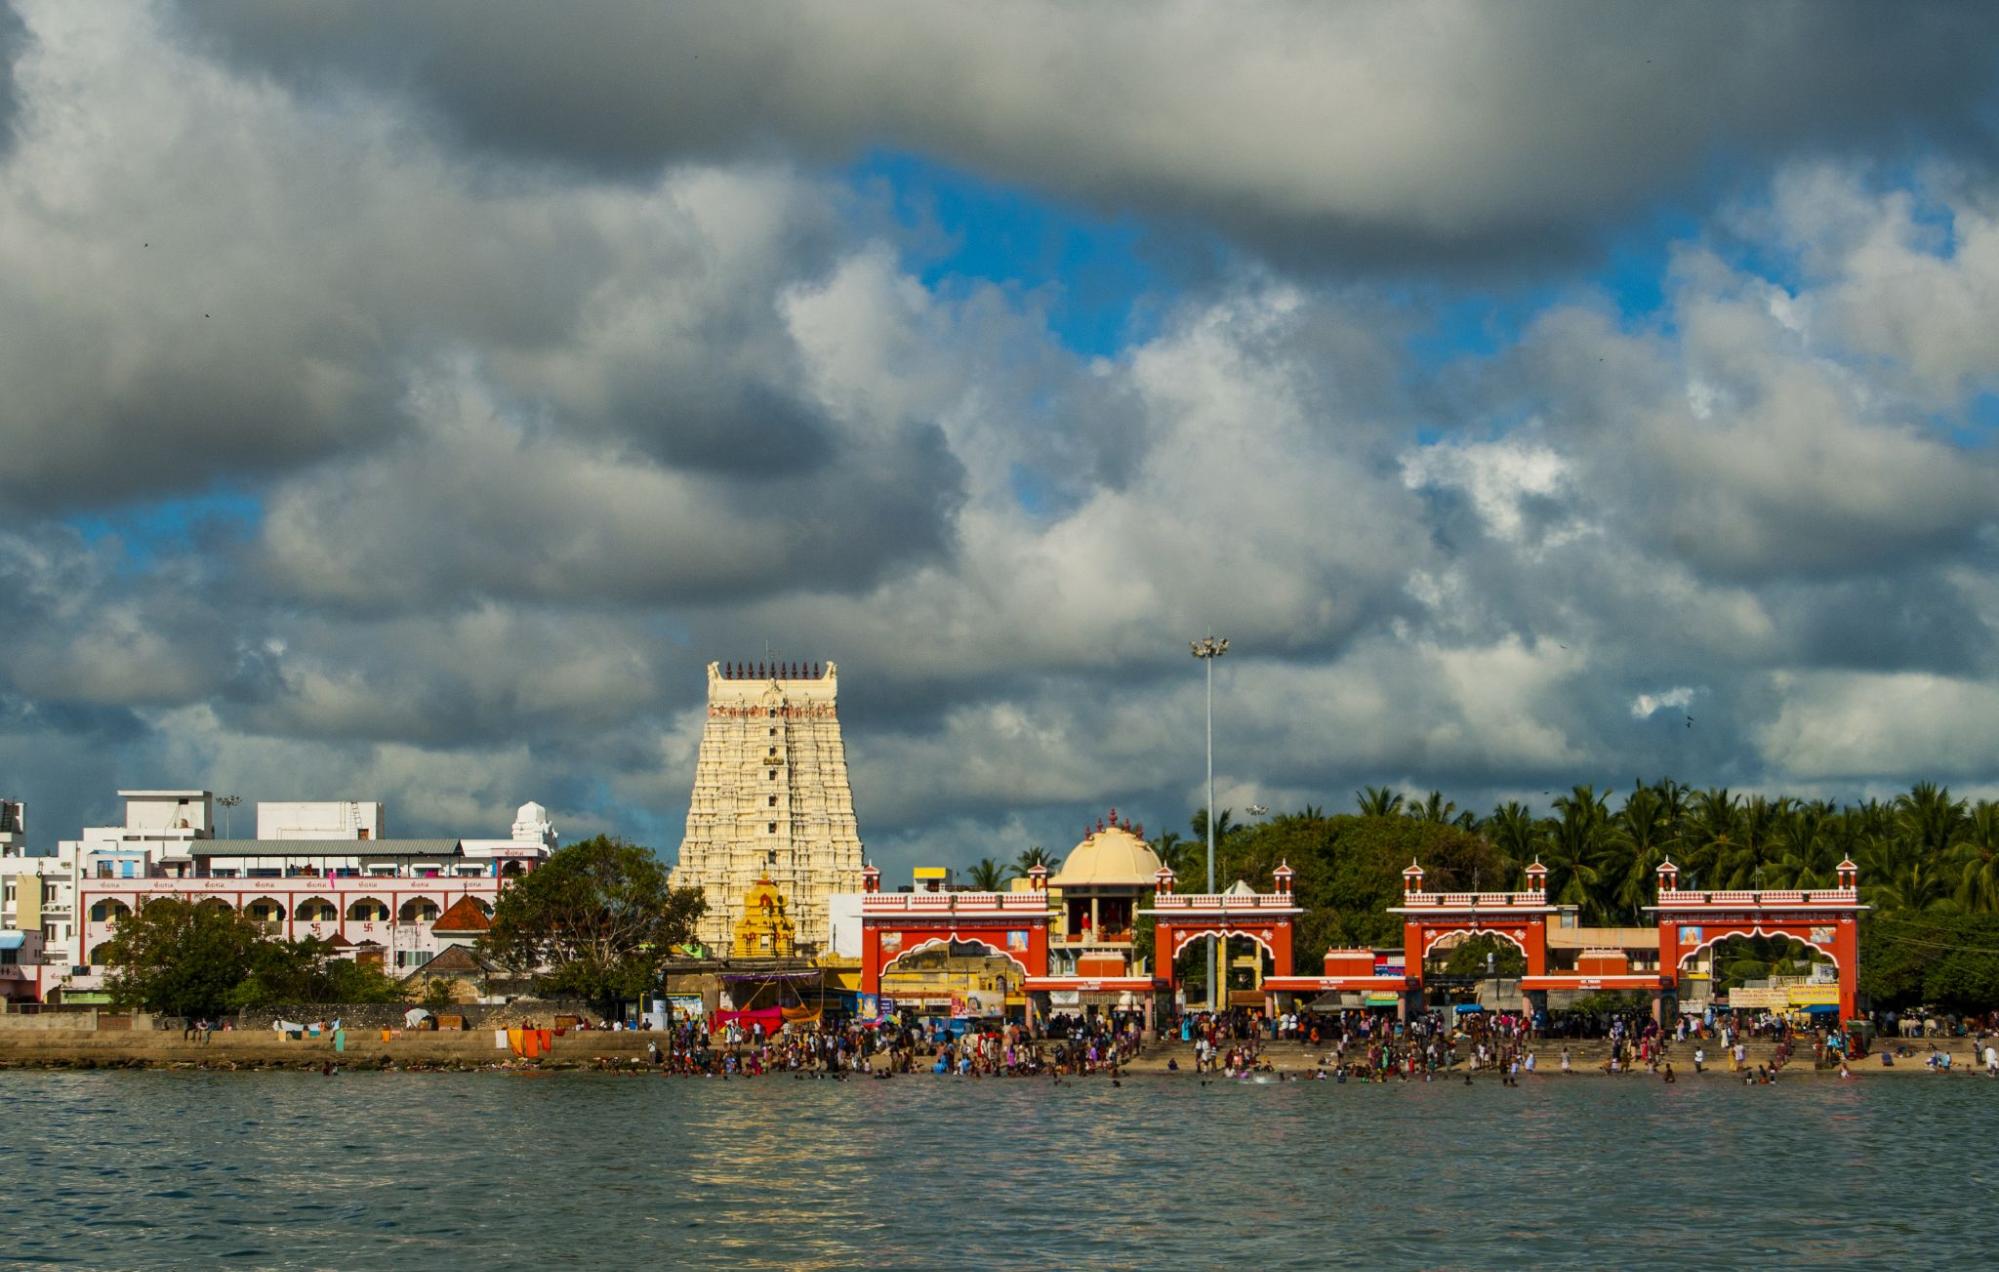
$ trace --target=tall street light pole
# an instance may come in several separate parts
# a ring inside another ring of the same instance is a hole
[[[1215,892],[1215,834],[1213,736],[1213,674],[1214,660],[1227,652],[1229,643],[1226,638],[1217,639],[1211,635],[1190,643],[1190,653],[1204,662],[1206,675],[1206,757],[1207,779],[1206,836],[1206,891],[1211,897]],[[1210,937],[1209,948],[1208,998],[1211,1012],[1219,1011],[1223,996],[1220,989],[1219,972],[1221,937]]]

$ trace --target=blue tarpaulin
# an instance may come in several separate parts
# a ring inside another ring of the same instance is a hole
[[[1484,1008],[1478,1004],[1458,1004],[1455,1008],[1456,1013],[1460,1014],[1477,1013],[1483,1012]]]

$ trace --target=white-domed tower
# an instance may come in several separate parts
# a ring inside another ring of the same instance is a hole
[[[531,801],[520,806],[511,830],[512,840],[517,843],[539,843],[552,851],[556,845],[556,831],[549,818],[546,808],[537,802]]]
[[[786,899],[801,953],[826,949],[830,940],[828,898],[835,893],[857,893],[862,889],[862,855],[836,704],[836,664],[708,664],[708,709],[674,886],[703,888],[708,905],[698,933],[710,950],[727,950],[746,897],[765,879]]]

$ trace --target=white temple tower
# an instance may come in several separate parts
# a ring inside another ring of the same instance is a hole
[[[671,882],[680,887],[700,886],[706,894],[707,911],[699,927],[700,939],[713,951],[726,951],[747,894],[766,876],[786,898],[801,953],[825,950],[831,937],[826,901],[831,894],[861,891],[862,856],[836,703],[836,664],[708,664],[708,708],[683,842]]]

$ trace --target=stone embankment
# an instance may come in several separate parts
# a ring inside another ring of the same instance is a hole
[[[459,1032],[392,1030],[385,1041],[379,1029],[348,1031],[345,1052],[334,1052],[331,1038],[282,1039],[269,1030],[218,1030],[207,1043],[183,1038],[179,1030],[0,1030],[0,1069],[120,1069],[319,1070],[329,1061],[348,1070],[469,1071],[499,1067],[559,1070],[629,1067],[644,1064],[650,1033],[571,1030],[554,1041],[552,1052],[535,1060],[522,1060],[496,1046],[492,1028]],[[1560,1078],[1560,1057],[1566,1045],[1575,1075],[1600,1076],[1609,1049],[1603,1041],[1559,1042],[1536,1044],[1539,1078]],[[1170,1061],[1178,1065],[1176,1076],[1194,1074],[1193,1048],[1177,1042],[1151,1044],[1126,1070],[1132,1074],[1168,1074]],[[1278,1071],[1299,1074],[1316,1068],[1329,1051],[1290,1042],[1266,1045],[1262,1056]],[[1934,1076],[1922,1063],[1931,1043],[1919,1040],[1909,1045],[1918,1053],[1884,1069],[1875,1055],[1853,1066],[1862,1076]],[[1983,1072],[1969,1039],[1953,1039],[1947,1044],[1953,1059],[1952,1077]],[[1813,1071],[1809,1051],[1782,1070],[1782,1077],[1836,1077],[1836,1069]],[[1692,1046],[1680,1045],[1668,1054],[1678,1076],[1693,1079]],[[1716,1046],[1710,1050],[1709,1076],[1729,1077],[1727,1060]],[[1760,1042],[1749,1046],[1749,1064],[1769,1064],[1772,1047]],[[1658,1080],[1641,1070],[1631,1077]]]

